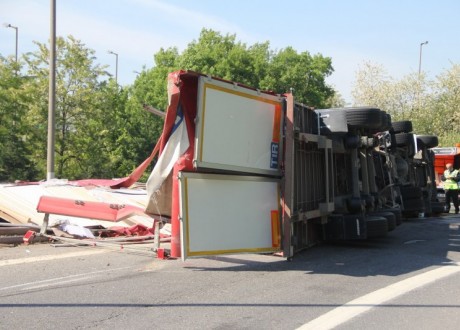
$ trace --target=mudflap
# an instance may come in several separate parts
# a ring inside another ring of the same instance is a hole
[[[329,241],[334,240],[351,240],[366,239],[366,228],[365,219],[362,214],[349,214],[345,215],[333,214],[328,217],[328,222],[324,226],[325,240]]]

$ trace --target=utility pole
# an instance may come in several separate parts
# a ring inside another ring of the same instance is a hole
[[[47,163],[47,181],[55,178],[55,174],[54,170],[55,164],[55,103],[56,83],[55,79],[56,73],[56,0],[50,0],[50,54],[49,61],[50,65],[49,72],[49,96],[48,119]]]
[[[111,54],[115,55],[116,57],[116,64],[115,79],[117,85],[118,83],[117,84],[118,70],[118,53],[112,52],[114,51],[109,50],[108,53]]]
[[[428,44],[428,41],[427,41],[420,43],[420,47],[419,60],[419,68],[418,73],[420,77],[421,72],[421,68],[422,56],[422,46]]]
[[[4,25],[5,27],[15,29],[15,58],[16,64],[18,61],[18,27],[16,26],[14,26],[8,23],[5,23]]]

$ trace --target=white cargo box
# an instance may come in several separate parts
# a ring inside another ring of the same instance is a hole
[[[275,179],[260,177],[189,173],[181,172],[179,176],[181,232],[181,249],[182,258],[222,254],[249,253],[262,253],[280,251],[280,181]]]
[[[195,149],[194,164],[196,168],[212,169],[259,174],[280,175],[280,160],[282,145],[282,114],[284,103],[281,97],[264,93],[244,87],[206,77],[200,77],[198,89],[198,102],[195,138]]]

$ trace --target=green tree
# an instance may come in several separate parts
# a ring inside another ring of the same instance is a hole
[[[178,69],[188,69],[234,81],[258,88],[281,93],[293,90],[298,101],[317,107],[324,107],[337,101],[333,89],[326,84],[324,79],[333,71],[330,59],[319,55],[312,56],[307,52],[299,53],[290,47],[277,51],[271,51],[269,41],[248,46],[237,40],[235,35],[223,35],[215,31],[203,29],[198,39],[191,42],[181,55],[176,48],[162,49],[154,55],[154,67],[143,70],[132,86],[120,87],[111,79],[107,80],[108,75],[104,67],[96,63],[95,52],[71,36],[57,39],[56,96],[56,142],[55,146],[56,176],[72,179],[94,177],[125,176],[147,157],[160,135],[164,120],[143,110],[145,104],[164,110],[167,108],[167,74]],[[0,178],[42,179],[45,175],[47,147],[48,107],[49,51],[46,44],[36,42],[38,50],[24,55],[24,68],[5,59],[1,60],[0,74],[2,78],[0,96],[2,122],[0,128],[2,154],[0,161]],[[18,74],[21,70],[27,73],[26,78]]]
[[[328,107],[335,91],[325,83],[325,78],[333,72],[331,59],[320,55],[311,56],[308,52],[297,53],[291,46],[276,52],[269,49],[269,42],[259,43],[249,46],[236,40],[236,35],[222,35],[214,30],[203,29],[198,40],[192,41],[177,60],[177,68],[192,70],[229,80],[234,81],[265,90],[270,90],[276,93],[284,93],[293,90],[297,101],[305,103],[315,107]]]
[[[389,99],[393,98],[392,86],[393,82],[392,78],[388,76],[386,71],[383,66],[375,64],[366,61],[359,69],[356,74],[355,80],[352,92],[354,106],[368,106],[379,107],[389,112],[392,116],[396,116],[398,111],[393,112],[390,104]],[[389,97],[390,93],[392,96]]]
[[[298,53],[292,47],[288,47],[274,54],[268,64],[268,71],[261,81],[261,87],[267,89],[280,93],[286,92],[292,89],[297,101],[303,103],[319,108],[323,108],[331,106],[327,102],[334,94],[334,90],[326,84],[325,78],[333,72],[332,63],[330,58],[326,58],[321,55],[312,56],[307,52]]]
[[[27,141],[27,137],[26,133],[28,129],[23,119],[26,114],[27,105],[27,100],[23,92],[23,87],[26,77],[21,76],[22,62],[17,63],[12,57],[8,58],[4,58],[0,56],[0,181],[31,180],[35,177],[36,173],[35,168],[30,156],[30,149]]]
[[[103,67],[95,63],[94,51],[87,48],[78,40],[70,36],[66,39],[61,37],[57,38],[56,50],[56,142],[55,146],[56,164],[56,177],[76,178],[89,177],[99,174],[100,167],[96,170],[91,163],[95,155],[91,155],[91,144],[98,144],[98,132],[103,130],[105,119],[110,115],[102,111],[102,99],[98,96],[101,92],[101,78],[108,76]],[[35,78],[29,80],[26,89],[31,101],[29,107],[27,118],[28,124],[32,127],[29,140],[33,142],[34,146],[32,155],[43,176],[45,167],[47,138],[48,95],[49,50],[45,44],[36,43],[39,49],[37,52],[25,54],[25,59],[28,66],[28,75]],[[100,151],[97,156],[101,155]]]
[[[460,142],[460,66],[456,64],[439,75],[433,80],[429,81],[424,73],[411,73],[398,80],[388,75],[383,66],[370,63],[365,63],[357,73],[353,91],[354,105],[359,106],[374,106],[386,111],[391,115],[393,121],[404,120],[412,120],[415,133],[437,135],[441,145],[448,146]]]
[[[144,104],[163,110],[167,109],[167,77],[168,73],[182,69],[195,71],[244,84],[253,87],[280,93],[288,92],[293,88],[297,101],[317,107],[328,107],[341,101],[335,97],[334,90],[325,83],[325,78],[333,72],[331,60],[320,55],[311,56],[308,52],[298,53],[290,47],[277,52],[270,50],[269,42],[259,43],[249,46],[237,40],[235,35],[223,35],[213,30],[203,29],[198,39],[191,42],[184,51],[180,54],[176,48],[162,49],[154,55],[154,66],[149,69],[144,69],[138,77],[130,90],[124,113],[120,113],[121,122],[128,123],[122,130],[116,143],[120,152],[116,155],[124,155],[125,160],[141,156],[145,158],[149,153],[153,145],[159,138],[163,124],[163,120],[145,112],[138,112]]]
[[[432,98],[426,102],[430,102],[429,107],[433,115],[430,123],[444,146],[452,146],[456,143],[460,143],[460,64],[452,64],[452,67],[438,75],[432,85],[434,92]]]
[[[347,106],[346,102],[342,95],[339,92],[335,91],[333,95],[326,101],[326,104],[330,105],[330,107],[335,108],[342,108]]]
[[[236,35],[222,35],[216,31],[203,29],[198,40],[192,41],[180,56],[178,60],[178,67],[184,69],[191,70],[248,85],[252,87],[260,87],[260,81],[267,73],[267,66],[271,56],[268,42],[262,43],[257,43],[249,47],[245,44],[236,40]]]
[[[162,49],[154,55],[154,67],[149,69],[144,69],[139,75],[129,91],[129,95],[124,112],[119,114],[120,123],[128,123],[122,127],[122,131],[116,143],[119,149],[119,154],[123,155],[124,168],[133,167],[141,163],[151,152],[161,134],[163,126],[163,119],[144,110],[145,105],[150,106],[165,111],[168,105],[167,92],[167,79],[168,73],[178,70],[177,60],[179,55],[176,48],[171,48],[167,49]]]

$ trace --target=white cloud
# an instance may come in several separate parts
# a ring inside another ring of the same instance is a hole
[[[161,12],[171,18],[171,21],[175,24],[189,27],[199,31],[204,27],[212,28],[212,29],[226,33],[235,33],[240,36],[245,34],[243,30],[239,26],[229,22],[222,18],[182,7],[173,5],[163,1],[153,0],[133,0],[131,1],[147,8],[152,8]]]

